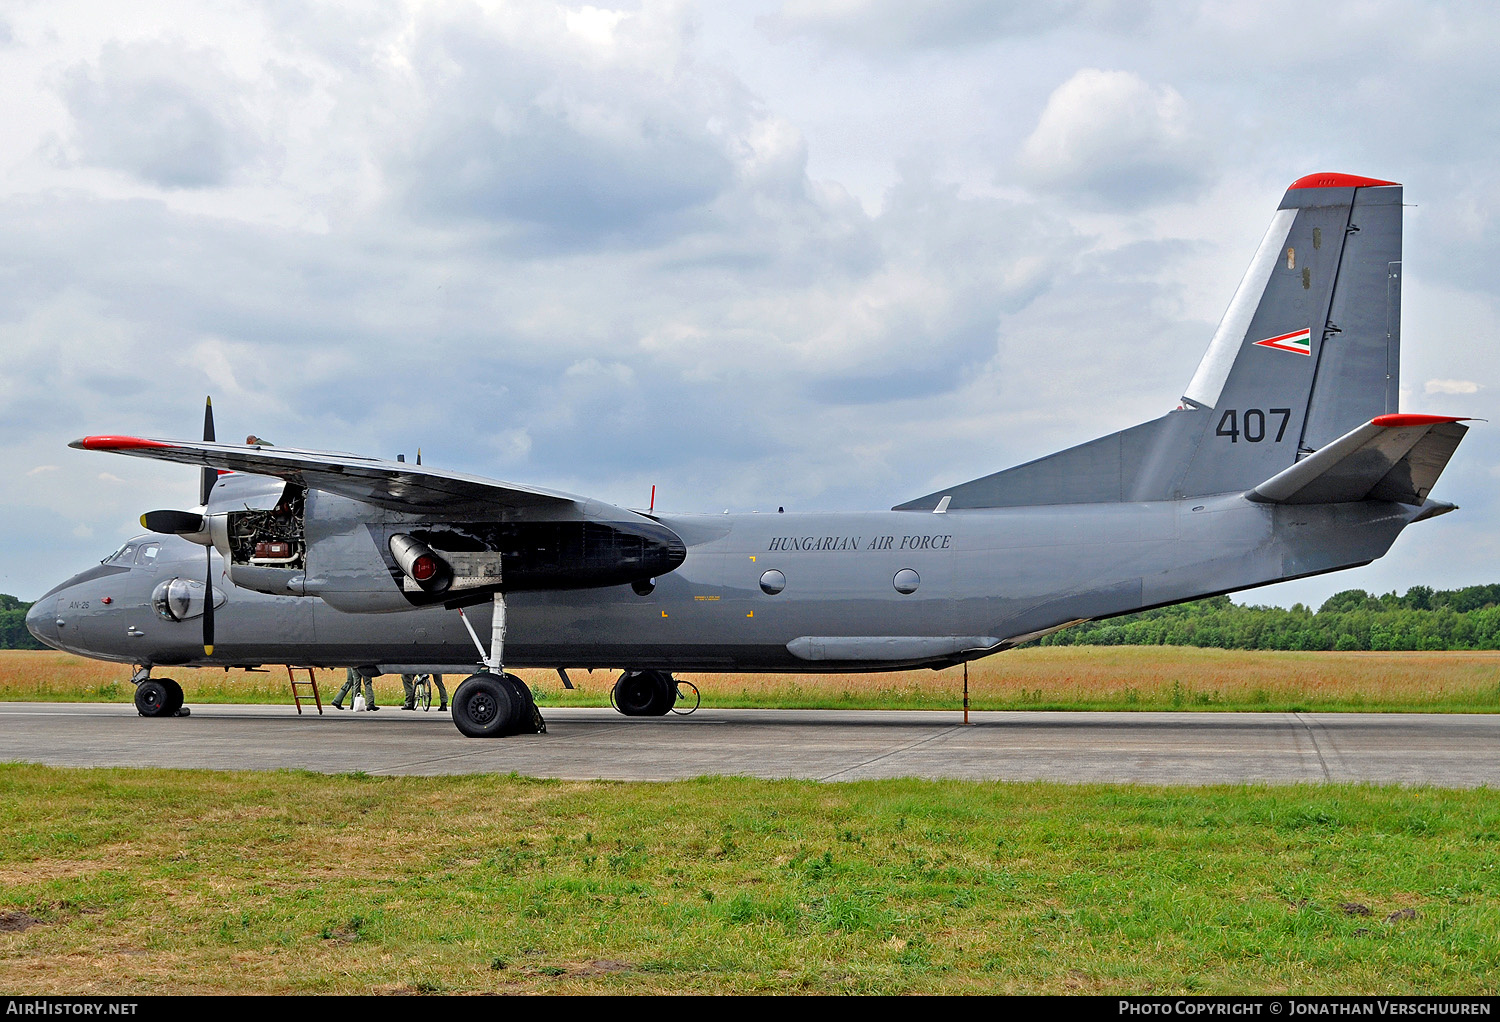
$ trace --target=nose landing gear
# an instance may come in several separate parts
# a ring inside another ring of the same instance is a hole
[[[180,684],[172,678],[151,679],[149,667],[138,669],[131,679],[136,686],[134,704],[140,715],[146,717],[189,716],[191,711],[183,705],[185,697]]]

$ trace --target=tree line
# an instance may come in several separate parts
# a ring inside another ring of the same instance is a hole
[[[1226,595],[1079,625],[1039,639],[1038,645],[1167,645],[1260,650],[1500,650],[1500,585],[1482,585],[1453,590],[1440,590],[1414,585],[1401,596],[1393,592],[1378,596],[1355,588],[1331,596],[1315,611],[1299,603],[1289,608],[1233,604]]]
[[[33,637],[26,628],[24,621],[27,612],[32,605],[7,594],[0,594],[0,649],[42,649],[47,648]]]
[[[1236,604],[1221,596],[1079,625],[1039,639],[1034,645],[1165,645],[1262,650],[1500,650],[1500,583],[1445,591],[1415,585],[1400,596],[1393,592],[1377,596],[1355,588],[1337,593],[1315,611],[1298,603],[1288,608]],[[26,628],[23,620],[31,604],[0,593],[0,649],[43,649]]]

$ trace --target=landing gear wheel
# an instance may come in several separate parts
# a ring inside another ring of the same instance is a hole
[[[534,696],[529,687],[519,678],[506,672],[501,678],[508,684],[519,701],[521,709],[515,724],[514,733],[546,733],[546,725],[535,702]]]
[[[173,679],[168,678],[156,679],[166,690],[167,700],[163,714],[165,716],[178,716],[183,707],[185,696],[180,684]]]
[[[675,684],[668,673],[652,670],[630,670],[623,673],[612,690],[611,701],[619,712],[627,716],[662,716],[669,712],[675,703],[677,693]]]
[[[479,673],[471,676],[458,686],[451,701],[454,722],[459,731],[467,737],[476,738],[500,737],[509,733],[520,708],[517,696],[509,685],[496,675],[488,673]]]
[[[168,716],[172,711],[168,710],[169,696],[166,686],[157,680],[148,679],[137,684],[134,699],[134,703],[140,715],[147,717],[157,717]]]

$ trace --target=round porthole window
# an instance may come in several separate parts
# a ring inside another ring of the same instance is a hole
[[[759,582],[761,590],[768,595],[776,595],[784,590],[786,583],[785,575],[779,570],[775,569],[769,569],[762,574]]]
[[[656,585],[656,579],[653,578],[649,579],[637,580],[631,583],[632,590],[638,595],[643,597],[649,595],[653,592]]]
[[[903,594],[910,594],[916,591],[920,584],[920,577],[917,571],[909,568],[903,568],[895,574],[893,581],[894,589]]]

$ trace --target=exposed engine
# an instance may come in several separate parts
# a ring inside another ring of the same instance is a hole
[[[281,500],[270,510],[245,510],[228,513],[227,530],[232,564],[243,564],[299,570],[305,568],[306,546],[304,516],[305,490],[299,486],[287,485]]]

